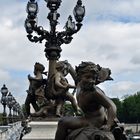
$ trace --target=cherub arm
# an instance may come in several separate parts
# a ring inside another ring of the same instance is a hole
[[[107,125],[109,129],[110,129],[113,124],[114,124],[114,120],[116,119],[116,113],[117,109],[116,106],[110,98],[109,100],[109,96],[108,98],[101,89],[97,87],[96,90],[98,92],[94,93],[95,98],[94,96],[95,99],[96,97],[97,102],[98,102],[104,107],[107,109]]]
[[[64,89],[68,87],[68,84],[64,85],[60,83],[62,82],[59,81],[61,81],[61,77],[60,73],[56,73],[55,78],[55,85],[59,87],[64,88]]]

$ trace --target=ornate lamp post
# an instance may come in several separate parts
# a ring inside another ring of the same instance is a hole
[[[85,8],[86,7],[82,6],[82,1],[80,0],[78,0],[73,12],[76,22],[74,22],[71,15],[69,16],[65,26],[65,30],[60,32],[56,31],[56,27],[58,23],[58,18],[59,20],[60,15],[57,11],[62,1],[60,0],[45,0],[46,4],[47,2],[47,7],[49,8],[50,12],[49,12],[47,17],[49,21],[50,25],[50,31],[45,30],[42,26],[38,26],[37,23],[38,4],[37,3],[35,0],[29,0],[28,4],[27,5],[27,11],[28,15],[26,20],[25,21],[25,27],[26,31],[28,34],[27,36],[30,41],[33,42],[38,43],[36,42],[42,43],[43,40],[45,40],[45,54],[49,61],[49,66],[48,79],[48,83],[51,76],[51,75],[55,73],[55,67],[56,61],[60,58],[60,54],[62,50],[61,47],[62,44],[69,44],[72,40],[73,39],[72,35],[78,32],[80,29],[82,25],[82,23],[81,23],[84,17],[85,13]],[[33,34],[34,31],[37,35],[35,37]]]
[[[16,114],[18,122],[20,119],[20,115],[19,114],[20,110],[20,106],[18,102],[16,105]]]
[[[13,107],[14,114],[15,118],[15,122],[19,121],[18,120],[18,102],[16,102]]]
[[[12,107],[13,113],[12,114],[13,122],[15,122],[15,107],[16,101],[14,97],[12,99]]]
[[[7,101],[7,97],[6,97],[8,92],[8,88],[4,85],[3,86],[1,89],[2,97],[1,98],[1,102],[3,106],[3,125],[7,125],[7,116],[6,109]]]
[[[12,112],[11,114],[12,105],[13,107],[12,101],[14,97],[12,95],[10,91],[7,97],[7,105],[9,108],[9,114],[8,119],[9,117],[9,123],[12,123],[13,122],[12,117]]]

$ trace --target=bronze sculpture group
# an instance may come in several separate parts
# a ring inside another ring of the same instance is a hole
[[[74,22],[71,15],[69,16],[65,26],[65,30],[60,32],[55,30],[59,22],[58,21],[60,15],[57,11],[61,4],[62,0],[45,0],[46,4],[50,11],[48,14],[47,18],[50,24],[50,31],[45,30],[42,26],[38,26],[37,22],[38,4],[35,0],[29,0],[27,7],[27,11],[28,15],[25,21],[25,28],[28,35],[27,36],[30,41],[35,43],[45,41],[45,57],[49,60],[48,73],[45,72],[45,67],[39,63],[35,63],[34,68],[34,77],[28,75],[28,79],[30,84],[27,93],[27,97],[25,103],[26,117],[33,117],[59,118],[58,126],[55,137],[55,140],[125,140],[125,135],[123,135],[123,128],[119,127],[119,122],[116,116],[116,107],[110,98],[105,95],[105,94],[97,85],[107,80],[112,80],[111,76],[111,70],[108,68],[103,68],[99,65],[92,62],[83,62],[78,66],[74,69],[68,61],[59,61],[61,50],[62,52],[61,45],[64,44],[68,44],[72,41],[73,37],[72,36],[79,31],[82,26],[82,22],[85,15],[85,8],[82,4],[82,0],[78,0],[73,12],[74,16],[76,22]],[[64,105],[66,101],[70,101],[75,113],[82,112],[80,116],[65,117],[63,111]],[[66,77],[69,73],[74,81],[74,85],[71,85]],[[76,99],[69,91],[70,87],[76,90]],[[30,105],[32,105],[36,113],[30,113]],[[43,74],[47,75],[47,78],[43,78]],[[35,33],[36,35],[32,34]]]
[[[41,63],[35,63],[34,67],[34,71],[35,77],[28,76],[30,83],[29,88],[26,93],[28,93],[25,104],[27,116],[36,117],[61,117],[63,116],[62,112],[65,101],[70,101],[76,113],[80,108],[84,114],[80,116],[64,117],[60,119],[57,130],[55,140],[65,140],[66,138],[69,140],[81,140],[83,136],[83,132],[87,134],[90,132],[93,140],[96,139],[93,137],[100,137],[100,139],[106,138],[108,140],[113,140],[114,138],[113,134],[110,131],[114,125],[118,123],[118,119],[116,117],[116,107],[114,103],[105,94],[97,85],[107,80],[112,80],[111,76],[110,78],[111,73],[110,69],[106,68],[102,68],[98,63],[97,65],[91,62],[83,62],[74,70],[72,66],[66,61],[58,61],[56,64],[55,74],[51,77],[51,81],[53,81],[52,86],[53,95],[49,96],[47,89],[47,79],[44,79],[42,74],[46,75],[45,68]],[[66,76],[69,72],[74,79],[75,85],[69,84]],[[74,97],[70,92],[69,94],[69,88],[76,88],[76,99]],[[34,108],[36,113],[30,113],[30,109],[29,107],[31,103]],[[123,136],[121,131],[119,134]],[[84,140],[87,138],[84,136]],[[117,140],[121,140],[120,138]],[[77,104],[76,102],[77,98]]]
[[[78,106],[75,99],[73,95],[68,92],[69,88],[76,88],[76,86],[72,85],[69,84],[67,79],[65,78],[69,72],[73,78],[74,79],[76,78],[76,74],[74,70],[70,64],[66,61],[60,61],[56,63],[56,73],[50,78],[52,82],[53,87],[52,85],[51,92],[53,94],[48,93],[48,90],[47,79],[43,79],[42,73],[43,74],[45,69],[43,65],[39,63],[36,63],[34,66],[34,71],[35,77],[30,77],[32,76],[28,75],[28,78],[30,82],[29,90],[27,90],[27,92],[28,94],[25,102],[26,114],[27,117],[31,115],[32,116],[37,117],[48,116],[56,116],[61,117],[62,115],[62,111],[65,101],[70,101],[76,113],[78,110]],[[30,111],[30,105],[31,103],[35,111],[35,113],[31,114]],[[39,108],[38,104],[42,105],[40,109]]]

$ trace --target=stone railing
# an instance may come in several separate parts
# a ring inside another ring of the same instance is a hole
[[[138,124],[125,124],[125,130],[128,131],[126,130],[130,130],[134,133],[136,133],[140,132],[140,124],[136,123]]]
[[[21,133],[23,129],[22,125],[21,127],[21,122],[14,122],[16,123],[9,124],[6,126],[0,126],[0,140],[20,140]]]

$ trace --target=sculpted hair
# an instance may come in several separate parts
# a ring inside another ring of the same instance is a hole
[[[45,67],[41,64],[37,62],[36,62],[34,66],[35,71],[38,71],[43,72],[45,69]]]
[[[76,67],[77,78],[77,82],[81,80],[81,76],[86,73],[92,72],[92,73],[97,75],[99,71],[101,68],[97,63],[97,65],[92,62],[81,62],[81,64],[78,64],[80,65]]]

